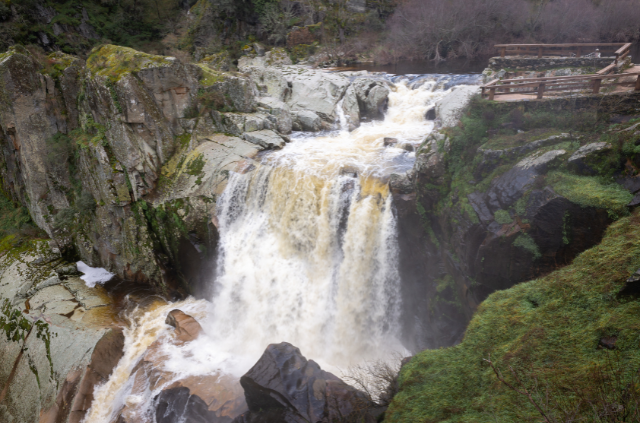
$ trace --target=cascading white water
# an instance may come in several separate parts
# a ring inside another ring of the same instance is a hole
[[[266,165],[246,175],[233,175],[220,203],[220,252],[219,269],[223,272],[217,281],[211,325],[216,328],[221,342],[229,343],[232,350],[250,352],[258,356],[269,343],[287,341],[297,346],[308,355],[327,363],[346,365],[352,357],[367,357],[371,351],[380,352],[380,348],[401,348],[393,336],[400,330],[397,326],[399,290],[396,260],[397,255],[394,222],[390,198],[384,185],[376,181],[366,181],[347,176],[330,179],[293,171],[285,167],[274,167]]]
[[[408,143],[417,146],[433,128],[433,123],[425,119],[426,111],[449,91],[441,86],[451,78],[431,78],[397,80],[389,97],[389,107],[384,120],[366,123],[348,133],[346,117],[339,106],[338,115],[339,130],[322,134],[297,133],[284,149],[267,154],[255,169],[245,174],[232,173],[224,193],[218,201],[218,215],[220,238],[217,275],[212,302],[190,299],[179,303],[158,306],[134,319],[126,334],[125,355],[108,382],[97,390],[95,402],[84,421],[90,423],[110,423],[123,407],[130,418],[152,422],[155,418],[149,413],[154,397],[173,381],[192,375],[227,374],[238,378],[254,364],[269,343],[286,341],[299,347],[304,355],[317,361],[330,370],[404,350],[399,340],[400,288],[395,220],[386,179],[391,173],[408,171],[416,156],[399,145]],[[181,308],[197,317],[206,334],[183,346],[170,342],[171,332],[162,318],[173,308]],[[129,375],[147,347],[157,339],[160,343],[164,382],[138,388]],[[384,137],[398,138],[397,147],[384,147]]]

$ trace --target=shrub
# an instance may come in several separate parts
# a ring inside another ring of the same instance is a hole
[[[494,220],[498,223],[502,225],[507,224],[509,224],[513,222],[513,220],[507,210],[499,209],[501,210],[497,210],[494,214]]]

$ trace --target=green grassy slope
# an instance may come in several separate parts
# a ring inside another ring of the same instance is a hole
[[[637,393],[638,384],[634,376],[640,368],[640,300],[632,297],[620,297],[618,293],[629,276],[640,267],[640,213],[636,212],[615,222],[608,230],[601,244],[580,254],[572,264],[549,275],[493,294],[481,304],[460,345],[445,349],[424,351],[416,355],[400,373],[400,390],[386,414],[385,422],[489,422],[544,421],[524,395],[517,394],[499,382],[488,364],[482,360],[490,356],[510,384],[515,382],[507,366],[513,366],[529,391],[540,404],[549,403],[549,414],[563,420],[560,408],[577,409],[583,421],[597,421],[589,401],[601,408],[602,400],[596,400],[603,390],[606,397],[614,396],[629,384]],[[600,340],[607,337],[617,337],[615,351],[599,347]],[[611,401],[621,405],[620,399]]]

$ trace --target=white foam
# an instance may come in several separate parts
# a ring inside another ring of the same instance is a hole
[[[116,275],[103,268],[92,268],[80,260],[77,264],[78,271],[79,271],[85,274],[79,278],[84,280],[86,285],[89,287],[95,287],[96,283],[101,284],[107,282],[112,279]]]

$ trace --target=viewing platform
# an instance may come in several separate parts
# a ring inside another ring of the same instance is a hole
[[[496,46],[501,56],[490,58],[489,67],[484,73],[486,83],[481,87],[483,97],[498,101],[522,101],[552,97],[561,97],[590,94],[607,94],[640,91],[640,67],[631,62],[631,43],[583,43],[579,44],[500,44]]]

